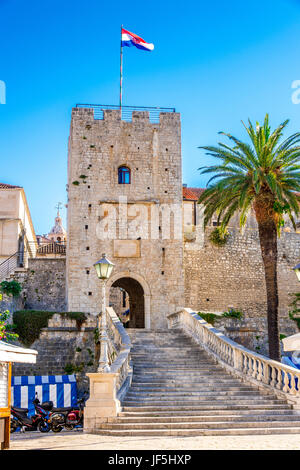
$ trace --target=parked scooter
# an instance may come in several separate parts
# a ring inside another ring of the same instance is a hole
[[[36,397],[32,402],[35,408],[35,414],[31,416],[27,416],[28,408],[23,408],[11,407],[11,414],[10,429],[11,433],[15,432],[20,427],[22,432],[29,431],[35,431],[37,430],[44,433],[49,432],[51,427],[48,421],[48,412],[45,408],[53,407],[53,402],[47,402],[40,404],[40,400]]]
[[[74,427],[78,426],[82,427],[83,425],[84,407],[86,398],[84,397],[78,400],[78,406],[73,407],[53,408],[51,411],[48,421],[51,427],[52,431],[57,433],[62,431],[63,428],[70,430],[74,429]]]

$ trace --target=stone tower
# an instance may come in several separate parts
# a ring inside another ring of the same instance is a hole
[[[59,207],[58,205],[57,211],[57,215],[55,218],[55,223],[51,230],[50,231],[47,236],[50,240],[60,243],[65,243],[67,239],[67,233],[63,226],[62,221],[62,217],[61,219],[59,211]]]
[[[181,217],[182,211],[181,139],[180,114],[175,112],[159,112],[158,123],[150,120],[148,111],[133,111],[131,121],[122,120],[120,110],[77,107],[72,109],[72,116],[69,143],[68,172],[68,238],[67,261],[67,288],[68,310],[97,314],[101,308],[101,288],[93,264],[100,259],[103,252],[115,265],[113,273],[107,284],[107,304],[111,287],[120,287],[128,293],[130,306],[130,327],[163,328],[167,326],[167,315],[182,306],[184,295],[182,225]]]

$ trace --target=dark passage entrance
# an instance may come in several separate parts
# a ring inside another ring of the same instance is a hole
[[[144,292],[143,288],[139,282],[129,277],[125,277],[117,280],[112,284],[111,288],[120,288],[121,292],[120,296],[112,296],[112,293],[110,293],[110,303],[114,308],[117,314],[122,318],[121,312],[124,312],[124,291],[128,294],[129,300],[129,320],[126,324],[126,327],[131,328],[144,328],[145,326]]]

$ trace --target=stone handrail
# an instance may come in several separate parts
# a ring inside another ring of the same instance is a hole
[[[181,328],[198,343],[212,357],[232,374],[237,376],[245,381],[263,388],[275,393],[278,397],[286,399],[296,409],[300,409],[300,370],[283,364],[251,351],[231,340],[222,333],[204,320],[195,312],[188,308],[184,308],[174,313],[168,315],[168,324],[169,328]]]
[[[122,323],[111,306],[106,308],[107,324],[109,342],[110,372],[119,374],[116,382],[117,394],[118,399],[121,399],[130,385],[132,376],[132,369],[130,365],[130,359],[131,341]]]
[[[100,423],[106,422],[112,417],[116,417],[120,411],[120,404],[131,383],[132,377],[132,369],[130,363],[130,359],[131,341],[126,331],[118,317],[111,306],[105,309],[105,335],[102,336],[102,341],[105,341],[105,353],[101,359],[101,352],[99,361],[104,358],[106,367],[100,371],[93,373],[88,373],[90,384],[90,396],[86,404],[84,418],[84,429],[88,432],[94,432],[98,427]]]

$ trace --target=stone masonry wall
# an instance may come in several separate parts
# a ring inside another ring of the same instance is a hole
[[[66,311],[66,262],[65,258],[30,258],[28,261],[28,269],[18,269],[11,275],[9,280],[15,280],[19,282],[23,288],[20,296],[16,298],[5,296],[0,304],[0,310],[8,309],[11,312],[22,309],[54,311]]]
[[[28,266],[28,275],[27,279],[24,283],[24,287],[26,291],[25,309],[57,311],[66,311],[66,277],[65,258],[51,258],[43,259],[39,258],[29,259]]]
[[[198,311],[213,312],[219,312],[226,311],[230,308],[242,310],[248,318],[260,318],[266,316],[266,294],[264,272],[257,230],[245,230],[244,235],[234,228],[229,229],[231,235],[226,245],[222,247],[215,246],[208,239],[211,228],[207,228],[205,234],[205,240],[202,248],[195,250],[185,249],[184,261],[185,283],[185,305]],[[300,254],[300,234],[291,232],[283,232],[278,241],[278,276],[279,298],[279,313],[282,318],[288,318],[289,305],[291,301],[290,294],[299,291],[299,283],[292,269],[299,262]]]

